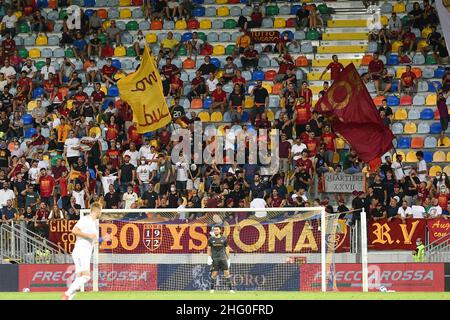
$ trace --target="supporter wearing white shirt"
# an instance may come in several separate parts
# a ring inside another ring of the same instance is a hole
[[[18,20],[16,16],[12,10],[8,10],[8,14],[3,17],[1,22],[5,24],[5,28],[10,29],[14,29]]]
[[[442,214],[442,209],[439,205],[438,202],[438,198],[433,198],[432,201],[432,205],[428,211],[428,215],[432,218],[440,217]]]
[[[13,200],[15,199],[15,195],[13,190],[9,189],[8,182],[4,182],[3,184],[3,188],[0,191],[0,208],[2,208],[7,205],[7,201],[9,200]]]
[[[130,158],[130,163],[136,167],[138,166],[139,152],[140,151],[137,151],[134,143],[132,142],[131,141],[129,150],[128,150],[124,152],[123,156],[124,158],[127,154]]]
[[[391,168],[393,169],[394,175],[396,180],[399,181],[406,175],[409,175],[411,167],[409,166],[404,166],[406,165],[402,164],[403,158],[402,160],[403,156],[401,154],[397,154],[397,158],[395,162],[392,163]]]
[[[37,69],[33,64],[32,60],[29,57],[26,62],[21,69],[21,72],[24,71],[27,73],[27,77],[32,79],[35,77],[37,70]]]
[[[413,215],[412,208],[408,206],[408,202],[403,200],[402,205],[398,210],[398,216],[399,214],[402,220],[404,219],[411,218],[413,217]]]
[[[427,180],[427,173],[428,173],[427,169],[427,165],[424,159],[423,158],[423,152],[421,151],[416,152],[416,154],[418,161],[419,159],[418,164],[417,171],[420,182],[426,182]]]
[[[32,165],[28,172],[29,176],[30,179],[32,184],[36,184],[38,183],[38,179],[40,170],[38,167],[38,162],[37,160],[33,160]]]
[[[218,79],[215,78],[213,73],[210,73],[209,77],[206,81],[206,84],[210,93],[211,93],[215,90],[218,83],[219,83]]]
[[[147,190],[150,179],[152,175],[151,167],[148,163],[147,165],[147,160],[143,157],[141,157],[139,166],[137,167],[136,172],[138,178],[140,189],[142,194]]]
[[[295,165],[296,161],[301,158],[301,154],[303,150],[307,149],[307,146],[303,143],[302,143],[300,138],[298,137],[297,137],[294,144],[292,145],[291,149],[291,153],[294,165]]]
[[[250,204],[250,208],[255,208],[259,209],[260,208],[266,208],[267,204],[265,200],[262,198],[254,198],[251,202]],[[261,218],[268,216],[266,211],[256,211],[255,214],[256,217]]]
[[[0,69],[0,73],[3,73],[7,79],[10,78],[14,78],[15,81],[16,71],[10,64],[9,60],[7,59],[6,59],[3,67],[1,68]]]
[[[176,184],[177,190],[186,190],[188,177],[188,173],[189,167],[188,163],[184,160],[184,156],[180,156],[180,161],[175,164],[177,177],[176,178]]]
[[[80,205],[81,209],[86,209],[85,202],[86,191],[81,188],[81,184],[77,183],[75,187],[75,190],[72,191],[72,195],[75,199],[76,204]]]
[[[133,188],[132,186],[128,186],[127,192],[123,194],[122,200],[124,201],[124,209],[131,209],[133,204],[138,200],[138,196],[134,191],[133,193]]]
[[[411,208],[412,210],[413,218],[420,219],[424,218],[426,213],[426,212],[425,208],[421,205],[420,206],[420,201],[417,205],[413,205]]]
[[[8,80],[6,80],[5,75],[2,73],[0,73],[0,91],[3,92],[5,87],[8,85]]]
[[[104,195],[106,195],[109,191],[109,187],[110,185],[114,185],[114,183],[117,179],[117,175],[110,174],[110,170],[106,168],[104,174],[102,174],[98,171],[97,172],[98,175],[100,173],[102,186],[103,187]]]
[[[40,72],[42,81],[43,80],[48,80],[49,76],[49,73],[51,73],[54,75],[56,75],[56,69],[51,64],[51,60],[50,58],[46,58],[46,65],[42,67]]]
[[[68,159],[70,165],[74,163],[80,155],[80,151],[79,150],[80,146],[80,142],[79,139],[74,137],[74,133],[73,130],[70,130],[68,136],[69,137],[65,140],[64,147],[64,151],[65,155]]]

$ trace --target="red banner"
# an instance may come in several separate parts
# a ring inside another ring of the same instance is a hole
[[[437,219],[428,220],[429,242],[430,243],[431,243],[437,240],[442,237],[447,236],[450,232],[450,220],[447,220],[443,218],[435,218]],[[445,239],[449,240],[449,236]],[[442,241],[438,241],[435,243],[439,243]]]
[[[99,264],[99,291],[112,291],[143,290],[148,291],[157,289],[157,266],[149,264]],[[23,264],[19,266],[19,292],[25,288],[29,288],[31,292],[47,292],[52,291],[61,292],[65,291],[72,282],[74,278],[75,266],[67,264]],[[86,291],[91,291],[92,285],[92,281],[85,286]]]
[[[440,292],[444,291],[444,263],[406,263],[402,264],[388,263],[382,263],[380,264],[369,264],[368,269],[369,291],[379,291],[380,287],[384,286],[389,290],[399,291]],[[335,264],[333,268],[333,273],[327,275],[327,285],[339,291],[362,291],[362,270],[361,264]],[[300,264],[300,291],[321,291],[321,268],[320,264]]]
[[[69,253],[71,253],[73,249],[75,243],[76,237],[71,232],[74,226],[77,222],[77,220],[51,220],[49,226],[49,241],[53,242],[65,250]]]
[[[101,234],[110,233],[112,239],[109,243],[103,242],[100,248],[101,252],[122,253],[195,253],[206,252],[210,229],[206,224],[167,224],[120,222],[101,222]],[[285,221],[278,223],[262,223],[249,219],[241,220],[237,225],[224,227],[224,234],[227,238],[232,252],[237,253],[248,253],[252,252],[265,253],[283,253],[287,252],[304,253],[315,253],[320,252],[320,234],[316,220],[309,226],[303,221]],[[349,232],[344,220],[340,220],[335,237],[330,239],[329,246],[334,246],[335,252],[348,252],[350,248],[350,241]]]
[[[425,236],[425,228],[427,221],[423,219],[407,219],[405,224],[399,219],[395,219],[388,223],[386,219],[376,221],[370,220],[368,223],[368,250],[413,250],[417,247],[415,243],[417,238],[421,238],[424,242]]]
[[[251,34],[252,42],[255,43],[275,43],[279,41],[280,35],[279,31],[252,31]]]

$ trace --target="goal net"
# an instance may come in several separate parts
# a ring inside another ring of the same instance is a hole
[[[340,285],[336,270],[336,264],[347,262],[350,251],[350,228],[337,215],[327,214],[322,207],[300,208],[275,208],[253,209],[248,208],[194,209],[104,209],[98,230],[100,236],[110,235],[111,241],[101,243],[95,247],[93,257],[93,282],[87,285],[86,290],[105,291],[168,290],[172,291],[189,290],[208,290],[210,286],[210,267],[207,263],[207,242],[212,233],[212,226],[220,225],[230,248],[230,273],[234,289],[242,291],[337,291],[345,284]],[[220,273],[216,281],[216,290],[225,290],[223,278]],[[361,276],[361,282],[358,286],[360,291],[364,283]],[[90,210],[83,210],[81,214],[88,214]]]

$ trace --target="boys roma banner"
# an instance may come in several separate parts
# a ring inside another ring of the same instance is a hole
[[[357,153],[359,158],[367,163],[375,159],[380,157],[388,151],[393,148],[392,141],[394,136],[388,127],[385,126],[373,101],[358,73],[352,62],[344,69],[334,81],[332,85],[318,102],[315,107],[318,112],[329,118],[331,125],[335,131],[342,135]]]
[[[432,219],[428,220],[429,244],[430,243],[437,241],[436,244],[437,244],[441,243],[445,241],[449,241],[450,237],[448,236],[450,233],[450,220],[442,218],[435,218],[437,219]]]
[[[125,77],[120,79],[117,83],[119,90],[121,99],[129,104],[133,110],[133,119],[137,124],[137,132],[141,134],[154,131],[167,125],[172,121],[168,106],[164,97],[162,83],[160,74],[158,70],[156,62],[153,56],[150,52],[148,46],[145,46],[144,52],[141,64],[137,71]]]

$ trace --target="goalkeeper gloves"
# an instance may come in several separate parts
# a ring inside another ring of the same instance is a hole
[[[207,261],[207,265],[212,265],[212,261],[213,263],[212,258],[211,256],[210,256],[208,256]]]
[[[227,260],[228,268],[232,267],[231,266],[231,262],[230,259]]]

